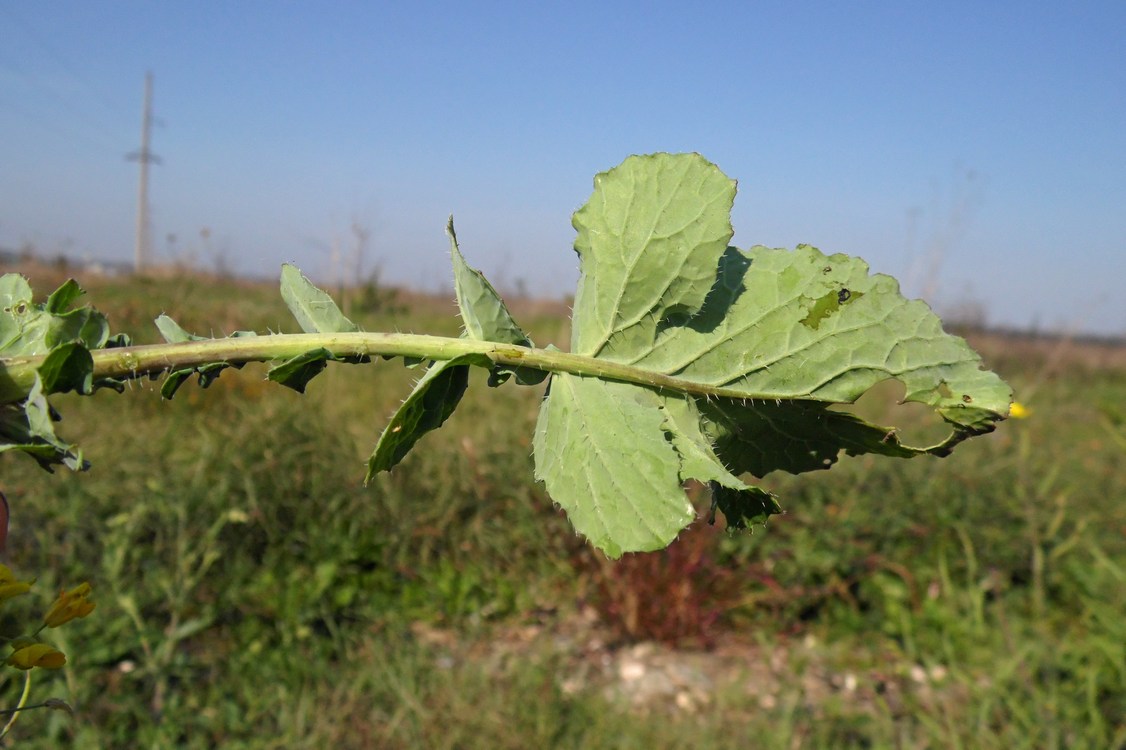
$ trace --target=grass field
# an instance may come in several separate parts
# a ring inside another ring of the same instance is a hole
[[[364,488],[363,465],[385,420],[418,374],[396,362],[332,369],[303,396],[264,382],[262,368],[226,373],[208,391],[187,385],[172,402],[161,402],[155,383],[134,383],[131,393],[58,398],[63,434],[82,445],[94,468],[84,475],[48,474],[23,457],[3,457],[1,486],[13,507],[8,561],[46,600],[58,586],[90,579],[99,608],[58,633],[71,664],[57,673],[37,673],[36,695],[65,697],[78,713],[29,712],[14,728],[18,747],[139,748],[1126,748],[1126,353],[1109,346],[982,336],[974,341],[1032,412],[941,460],[845,459],[829,473],[767,479],[788,512],[750,535],[728,536],[701,523],[663,553],[609,563],[583,545],[532,478],[531,435],[541,389],[490,388],[479,378],[446,428],[425,438],[401,467]],[[273,286],[189,277],[159,280],[85,280],[93,303],[138,341],[156,340],[151,318],[168,311],[189,331],[222,334],[240,328],[295,330]],[[453,304],[379,292],[356,299],[351,313],[366,329],[455,333]],[[566,343],[566,322],[549,308],[515,303],[516,316],[538,343]],[[929,428],[890,391],[857,407],[877,417]],[[25,597],[5,610],[5,634],[38,605]],[[42,293],[55,281],[44,272],[31,280]],[[15,704],[19,686],[5,684],[5,704]]]

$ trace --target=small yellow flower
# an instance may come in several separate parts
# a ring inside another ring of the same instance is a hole
[[[1023,419],[1029,417],[1031,414],[1031,410],[1019,402],[1014,401],[1011,405],[1009,416],[1015,419]]]
[[[44,621],[47,627],[56,628],[73,619],[85,617],[95,609],[95,603],[87,599],[92,590],[90,583],[84,583],[69,591],[61,591],[58,597],[44,617]]]
[[[20,670],[29,670],[35,667],[50,669],[58,669],[65,665],[66,657],[62,652],[45,643],[35,642],[17,647],[8,659],[6,663]]]
[[[6,565],[0,564],[0,602],[24,594],[28,592],[33,581],[18,581],[12,572]]]

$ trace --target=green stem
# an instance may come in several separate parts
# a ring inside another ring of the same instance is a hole
[[[313,350],[325,349],[340,357],[373,356],[399,356],[433,360],[447,360],[464,355],[484,355],[492,364],[525,367],[546,371],[598,377],[701,396],[747,399],[774,399],[773,395],[753,393],[741,389],[703,384],[601,359],[558,351],[469,339],[398,333],[356,333],[282,334],[115,348],[93,351],[94,378],[138,378],[158,374],[164,371],[221,362],[232,364],[286,360]],[[0,403],[12,403],[25,397],[30,391],[43,356],[0,359]]]
[[[12,711],[11,717],[2,729],[0,729],[0,739],[6,736],[18,718],[22,710],[26,708],[27,701],[30,695],[31,681],[31,669],[25,671],[25,682],[22,694],[18,704]]]

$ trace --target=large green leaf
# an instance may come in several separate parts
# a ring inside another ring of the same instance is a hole
[[[870,274],[864,261],[803,246],[791,251],[758,247],[746,252],[727,246],[732,235],[729,216],[736,186],[716,167],[696,154],[629,157],[621,166],[597,176],[591,200],[574,215],[582,272],[574,310],[572,344],[575,352],[723,391],[725,398],[664,397],[639,385],[613,385],[555,375],[537,427],[535,446],[537,473],[580,531],[609,554],[663,547],[693,518],[679,485],[689,477],[708,482],[730,525],[739,527],[778,510],[770,494],[741,482],[735,474],[807,471],[829,467],[842,451],[907,457],[922,452],[943,453],[967,435],[987,431],[1008,413],[1010,390],[995,374],[982,370],[980,359],[962,339],[943,333],[939,320],[924,303],[903,299],[893,278]],[[950,438],[936,446],[914,449],[900,444],[894,431],[827,408],[832,403],[851,403],[873,385],[893,377],[906,385],[906,399],[931,405],[953,427]]]
[[[694,517],[694,510],[680,487],[680,460],[675,448],[665,436],[661,397],[653,391],[626,384],[564,374],[552,377],[549,396],[542,404],[533,443],[536,460],[536,477],[544,481],[552,498],[564,508],[575,527],[608,555],[615,557],[626,551],[659,549],[667,545]]]
[[[698,316],[673,322],[622,342],[606,357],[696,382],[725,387],[759,399],[812,399],[850,404],[877,382],[896,377],[906,386],[905,399],[930,404],[948,421],[973,429],[986,426],[1008,409],[1010,390],[995,374],[981,369],[980,357],[960,338],[945,333],[937,316],[921,301],[908,301],[900,295],[896,280],[882,274],[871,275],[863,260],[843,255],[827,256],[811,246],[800,246],[794,251],[756,247],[745,253],[729,248],[720,259],[716,287]]]
[[[717,259],[733,236],[730,217],[736,184],[699,155],[656,154],[630,157],[619,167],[595,176],[595,194],[574,216],[573,223],[579,234],[574,245],[583,265],[574,305],[572,344],[573,353],[617,359],[618,346],[651,339],[657,324],[673,313],[691,314],[700,308],[715,280]]]

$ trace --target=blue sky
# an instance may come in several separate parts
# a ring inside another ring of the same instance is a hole
[[[204,267],[220,261],[241,272],[273,277],[282,261],[295,261],[322,282],[339,273],[330,248],[351,249],[353,223],[369,232],[366,269],[378,266],[385,280],[435,291],[449,286],[445,219],[453,212],[464,253],[500,286],[562,296],[578,278],[570,216],[590,195],[592,176],[635,152],[700,151],[740,182],[733,220],[738,246],[812,243],[825,251],[857,254],[948,314],[983,305],[990,323],[1124,335],[1126,325],[1126,3],[705,3],[548,3],[16,2],[0,0],[0,246],[115,260],[132,259],[138,167],[123,156],[138,148],[142,86],[146,69],[155,74],[153,151],[164,160],[150,172],[153,237],[158,259],[193,256]]]

